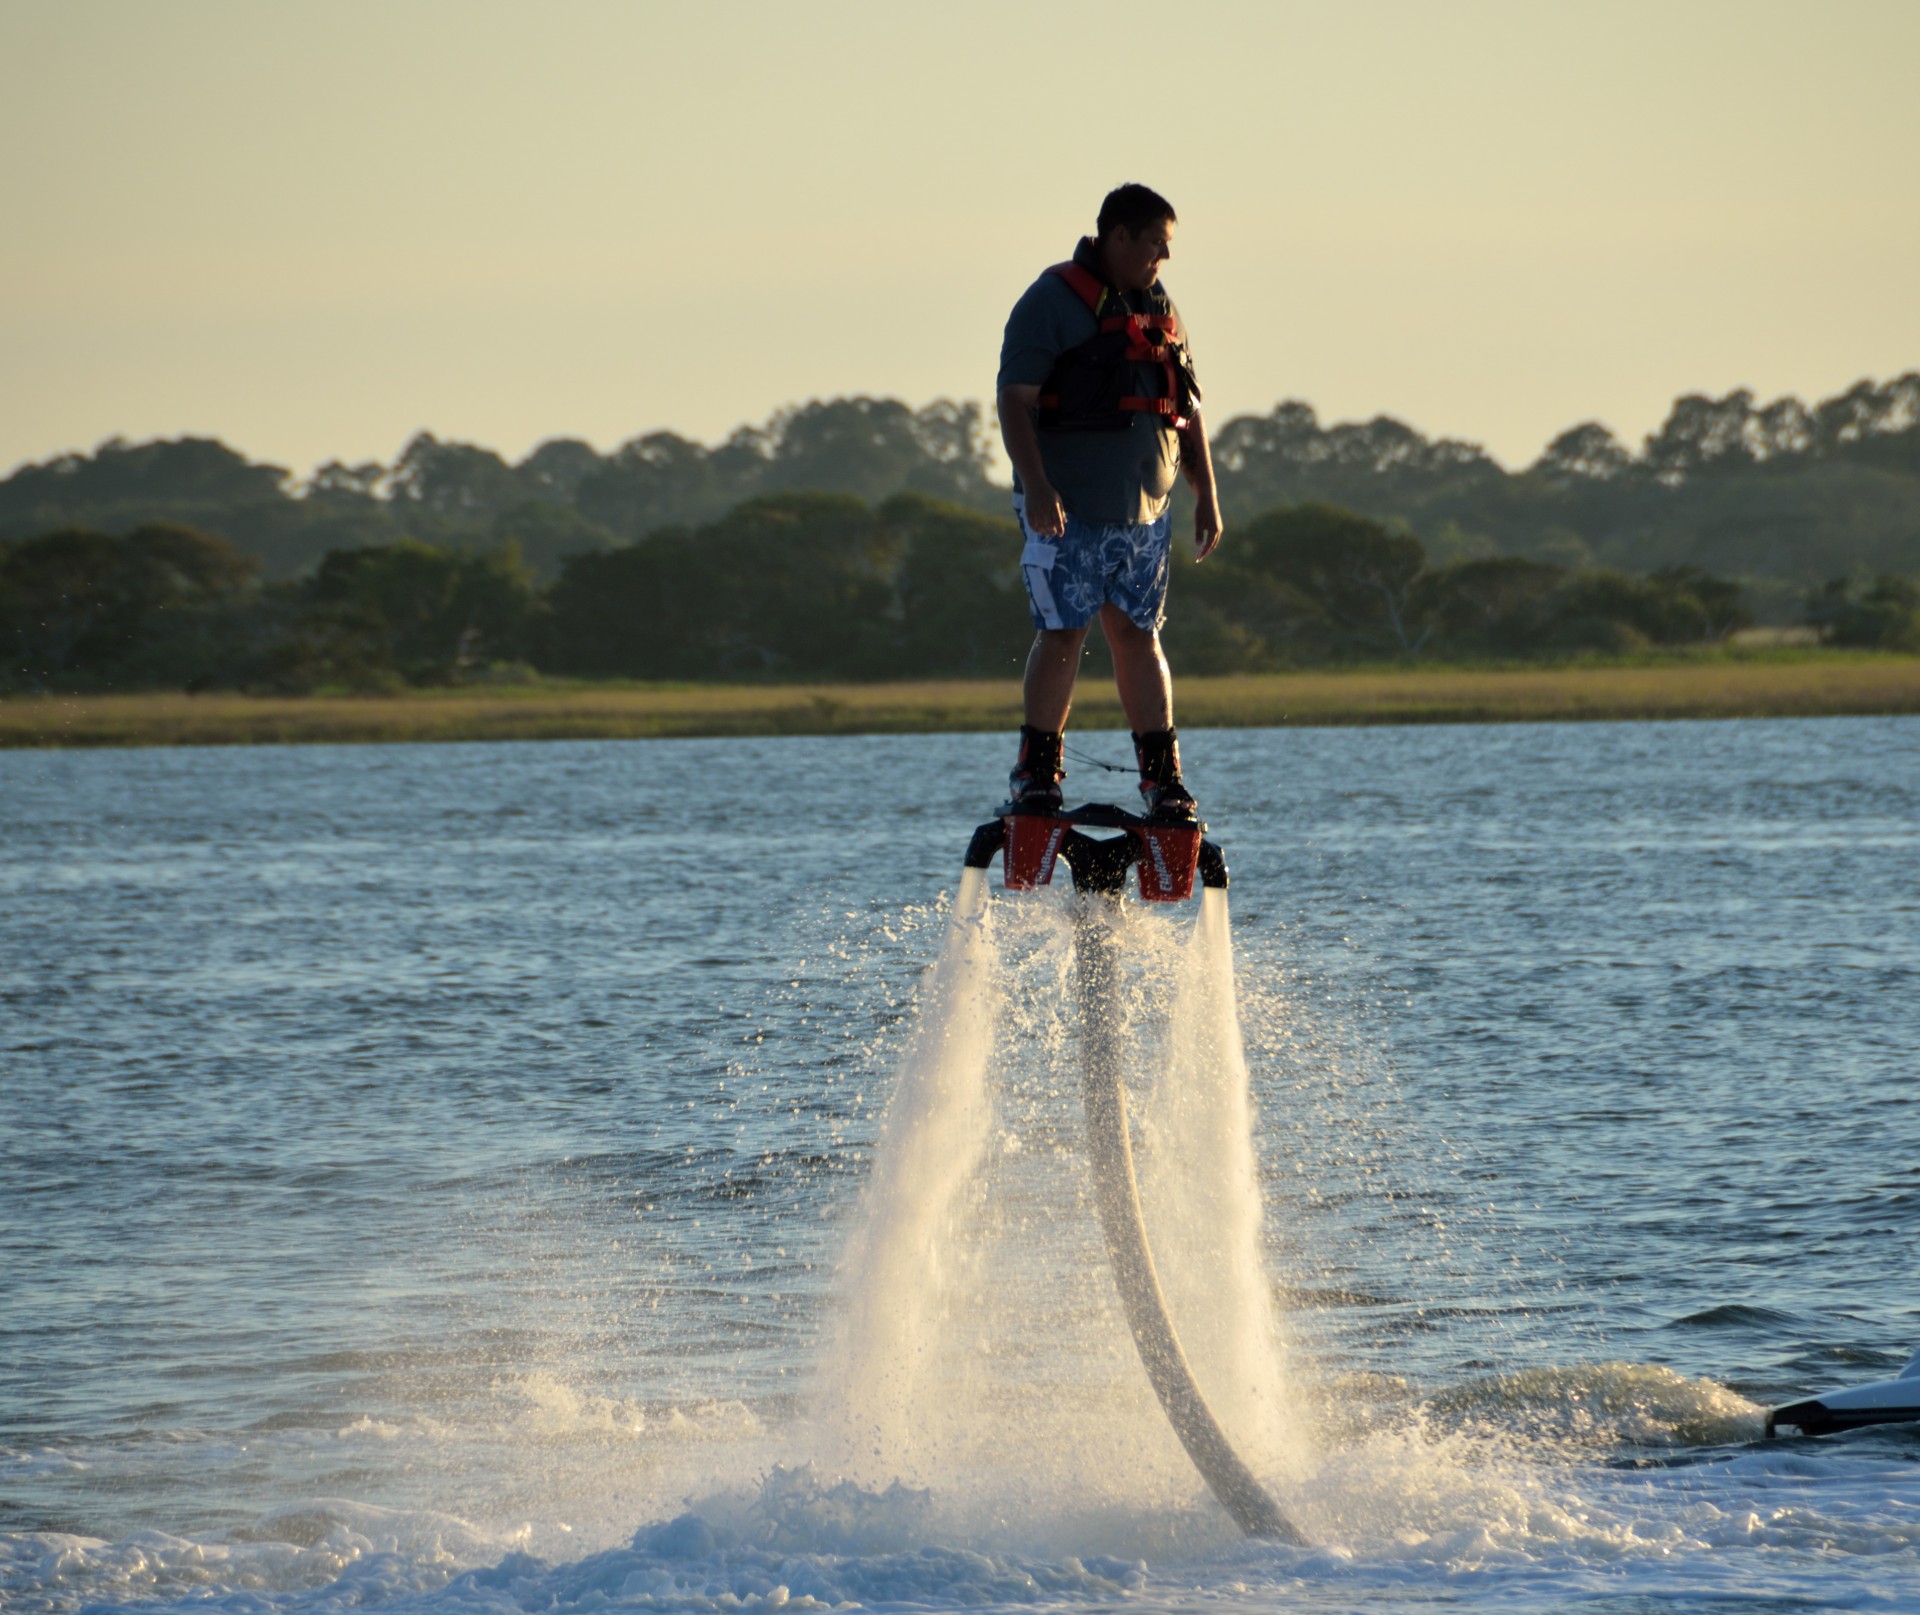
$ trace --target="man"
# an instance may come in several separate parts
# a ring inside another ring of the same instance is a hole
[[[1159,282],[1160,266],[1170,258],[1176,218],[1172,205],[1145,185],[1127,184],[1106,195],[1092,237],[1081,239],[1070,262],[1049,268],[1019,299],[1006,325],[997,381],[1003,440],[1016,472],[1015,507],[1025,537],[1021,561],[1037,635],[1027,660],[1019,760],[1010,778],[1012,808],[1043,811],[1061,806],[1063,736],[1084,641],[1096,614],[1112,654],[1120,698],[1133,733],[1146,812],[1156,817],[1192,821],[1197,807],[1181,776],[1168,666],[1160,645],[1170,556],[1170,495],[1176,473],[1184,473],[1196,497],[1195,560],[1212,554],[1223,532],[1209,449],[1199,412],[1200,397],[1178,312]]]

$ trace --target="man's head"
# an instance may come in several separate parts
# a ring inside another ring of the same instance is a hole
[[[1096,241],[1110,283],[1123,291],[1143,291],[1156,281],[1160,264],[1170,257],[1176,215],[1171,203],[1147,186],[1129,183],[1112,190],[1104,199],[1098,215]]]

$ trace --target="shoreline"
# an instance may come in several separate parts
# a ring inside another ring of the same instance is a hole
[[[0,747],[51,749],[171,745],[316,744],[913,733],[1013,729],[1020,721],[1019,682],[1008,679],[873,684],[647,685],[549,682],[412,691],[396,695],[267,696],[165,692],[0,697]],[[1920,713],[1920,657],[1869,653],[1814,653],[1643,664],[1369,669],[1177,678],[1176,693],[1181,728],[1842,716]],[[1114,690],[1087,678],[1074,710],[1076,728],[1124,727]]]

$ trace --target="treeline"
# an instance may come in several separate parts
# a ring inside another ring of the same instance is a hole
[[[709,525],[660,529],[638,544],[568,556],[552,584],[541,583],[512,543],[480,553],[408,540],[331,551],[302,579],[265,580],[261,564],[224,539],[175,524],[146,524],[121,537],[76,528],[0,544],[0,688],[219,687],[296,692],[334,686],[370,690],[542,673],[651,679],[864,678],[1005,674],[1018,665],[1028,639],[1013,523],[912,493],[874,505],[843,495],[798,492],[745,502]]]
[[[227,688],[296,692],[331,687],[370,690],[545,674],[666,680],[848,679],[1014,676],[1030,639],[1013,522],[914,493],[871,504],[844,494],[786,493],[747,501],[705,525],[659,529],[637,544],[567,556],[551,584],[541,583],[512,544],[481,553],[407,540],[330,551],[304,578],[276,580],[228,540],[176,524],[145,524],[122,536],[72,528],[0,545],[0,689]],[[1271,511],[1245,524],[1205,566],[1176,565],[1167,642],[1179,667],[1192,672],[1260,671],[1344,661],[1551,657],[1713,643],[1752,621],[1737,584],[1689,566],[1640,575],[1512,557],[1438,561],[1411,532],[1321,503]],[[1810,595],[1806,616],[1834,642],[1920,649],[1920,587],[1886,576],[1867,585],[1838,580]]]
[[[1262,509],[1309,499],[1330,501],[1381,519],[1406,521],[1445,561],[1515,555],[1574,568],[1601,567],[1637,572],[1688,566],[1739,579],[1764,620],[1788,621],[1808,586],[1838,575],[1920,575],[1920,372],[1879,385],[1866,381],[1811,408],[1790,396],[1762,406],[1744,389],[1717,399],[1691,394],[1676,401],[1663,425],[1635,453],[1595,421],[1565,431],[1524,471],[1509,474],[1474,444],[1428,440],[1390,418],[1323,430],[1306,404],[1281,404],[1267,417],[1240,417],[1227,423],[1213,440],[1222,483],[1244,508]]]
[[[1324,427],[1304,402],[1226,421],[1213,432],[1224,504],[1235,529],[1256,512],[1318,501],[1413,532],[1435,564],[1516,557],[1576,571],[1598,568],[1638,575],[1686,567],[1739,581],[1761,621],[1793,621],[1806,590],[1836,577],[1920,576],[1920,372],[1881,384],[1866,381],[1814,406],[1787,397],[1762,406],[1747,392],[1679,398],[1660,429],[1634,450],[1592,421],[1563,432],[1532,466],[1509,473],[1474,444],[1426,437],[1392,418]],[[668,431],[642,435],[604,455],[580,440],[553,439],[514,464],[487,448],[418,435],[393,463],[326,464],[302,481],[281,467],[252,463],[213,439],[106,445],[19,469],[0,483],[0,539],[26,539],[68,527],[124,536],[148,523],[177,523],[224,537],[259,563],[267,582],[310,576],[331,551],[411,541],[481,556],[514,546],[538,583],[555,583],[570,557],[617,552],[666,527],[697,528],[752,500],[811,490],[849,495],[873,506],[906,492],[992,515],[1006,510],[988,420],[977,406],[940,401],[916,410],[894,400],[855,398],[805,403],[708,447]]]
[[[418,434],[393,464],[328,462],[302,482],[280,467],[250,462],[215,440],[190,438],[133,445],[115,439],[95,450],[22,467],[0,484],[0,541],[74,526],[121,534],[148,522],[172,522],[219,534],[259,561],[269,581],[305,575],[332,551],[408,540],[482,554],[514,545],[537,578],[551,582],[568,556],[615,550],[662,528],[710,523],[749,499],[798,491],[840,492],[872,504],[905,491],[997,513],[1008,508],[1008,490],[993,483],[986,425],[977,406],[938,401],[916,411],[895,401],[857,398],[811,403],[779,412],[763,426],[742,428],[713,449],[666,431],[637,437],[605,456],[577,439],[550,439],[514,465],[489,449]]]

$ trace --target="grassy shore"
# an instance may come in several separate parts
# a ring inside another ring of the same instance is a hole
[[[41,747],[434,741],[1006,730],[1019,722],[1019,686],[1008,680],[880,684],[726,685],[589,685],[556,681],[504,687],[425,690],[398,695],[285,697],[170,693],[22,696],[0,699],[0,746]],[[1799,652],[1655,662],[1500,668],[1448,667],[1325,671],[1179,679],[1177,694],[1183,727],[1840,715],[1920,712],[1920,657]],[[1074,710],[1077,728],[1117,727],[1122,721],[1111,686],[1088,679]]]

